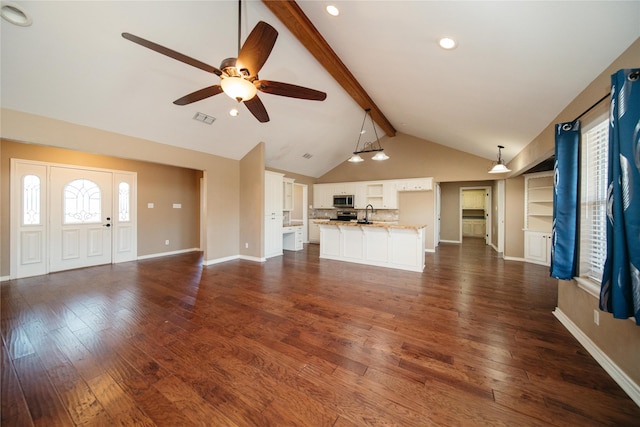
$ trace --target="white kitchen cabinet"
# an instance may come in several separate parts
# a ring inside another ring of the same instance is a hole
[[[351,223],[326,222],[320,225],[320,258],[324,258],[343,261],[420,272],[425,269],[425,227],[414,227],[390,225],[383,226],[377,225],[370,226]]]
[[[343,183],[336,183],[332,184],[332,195],[354,195],[356,190],[356,182],[345,182]]]
[[[356,193],[356,198],[355,207],[358,209],[365,209],[368,204],[370,204],[376,209],[398,209],[398,196],[396,188],[395,181],[372,181],[359,183]]]
[[[463,190],[462,195],[462,209],[478,209],[485,210],[485,190],[480,189],[478,190]]]
[[[313,187],[314,194],[313,197],[313,207],[316,209],[329,209],[333,208],[333,196],[334,184],[314,184]]]
[[[309,242],[314,243],[319,243],[320,241],[320,231],[319,224],[321,223],[325,223],[328,221],[324,220],[322,221],[316,220],[311,220],[309,224],[308,237]]]
[[[485,220],[481,219],[462,219],[463,231],[463,237],[485,237],[486,233],[486,224]]]
[[[282,249],[283,242],[282,235],[283,211],[283,174],[273,172],[269,171],[265,171],[265,194],[264,227],[264,253],[265,259],[283,254]]]
[[[283,211],[289,211],[293,210],[294,202],[294,196],[293,185],[295,180],[290,178],[283,178]]]
[[[525,231],[525,247],[524,253],[526,261],[543,265],[550,265],[551,249],[552,237],[551,233],[532,231]]]
[[[303,232],[301,224],[300,226],[291,226],[283,227],[282,232],[283,248],[284,250],[297,251],[303,249]]]
[[[396,187],[397,191],[429,191],[433,189],[433,178],[417,178],[413,179],[402,179],[396,181]]]

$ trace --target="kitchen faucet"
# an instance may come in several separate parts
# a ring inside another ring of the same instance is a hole
[[[365,222],[368,223],[369,223],[368,210],[370,206],[371,208],[371,213],[373,216],[374,210],[373,205],[369,204],[365,207]]]

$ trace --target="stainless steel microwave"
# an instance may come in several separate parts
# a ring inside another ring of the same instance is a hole
[[[334,195],[333,198],[333,206],[336,208],[353,208],[354,206],[354,195]]]

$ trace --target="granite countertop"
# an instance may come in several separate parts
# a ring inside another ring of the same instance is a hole
[[[341,226],[352,227],[364,227],[379,228],[402,229],[409,229],[418,230],[426,227],[426,225],[404,224],[400,224],[385,222],[379,222],[375,221],[369,224],[361,224],[356,222],[336,221],[326,221],[322,221],[321,225]]]

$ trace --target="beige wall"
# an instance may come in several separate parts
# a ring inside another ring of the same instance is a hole
[[[239,255],[239,162],[221,157],[161,144],[150,141],[77,125],[70,123],[6,109],[1,109],[2,135],[4,139],[69,149],[79,153],[91,153],[125,159],[177,166],[206,172],[207,206],[205,222],[207,232],[205,246],[205,261],[214,260]],[[8,238],[9,222],[7,208],[3,202],[0,224],[3,242]],[[6,268],[3,260],[2,270],[4,274]],[[1,258],[5,259],[4,249]],[[74,162],[71,156],[68,162]]]
[[[640,329],[632,320],[624,319],[615,319],[609,314],[600,312],[600,324],[595,326],[593,310],[599,311],[598,304],[598,299],[577,286],[574,281],[558,281],[558,306],[567,317],[586,335],[636,383],[640,385],[640,365],[639,361],[640,347]]]
[[[593,310],[597,308],[597,298],[578,287],[574,281],[558,282],[558,308],[619,367],[637,384],[640,384],[640,365],[637,360],[640,349],[640,328],[628,320],[614,320],[609,313],[601,313],[599,326],[593,325]],[[610,76],[620,69],[638,67],[640,55],[640,37],[619,57],[587,86],[536,138],[509,163],[509,167],[516,173],[523,171],[552,154],[554,150],[554,125],[561,122],[572,121],[610,91]],[[510,254],[517,257],[524,246],[514,242],[509,245]],[[507,191],[511,187],[516,193],[522,190],[524,184],[510,179],[507,186]],[[507,237],[509,242],[513,242],[517,228],[524,225],[511,224]],[[514,210],[517,204],[523,207],[523,202],[516,202],[516,197],[507,195],[507,201]],[[507,219],[523,218],[522,214],[514,215],[507,208]]]
[[[316,180],[320,183],[394,179],[421,177],[433,177],[435,182],[491,180],[496,179],[494,175],[488,174],[492,161],[432,142],[404,134],[399,133],[391,139],[386,137],[381,140],[382,146],[390,158],[386,161],[378,162],[367,159],[363,162],[354,164],[345,161]]]
[[[240,220],[240,254],[244,256],[260,258],[264,255],[264,208],[265,192],[264,188],[265,182],[264,172],[265,152],[265,148],[264,143],[260,143],[240,160],[240,208],[239,212]]]
[[[505,180],[505,235],[504,256],[508,258],[524,259],[524,175]]]
[[[425,249],[431,251],[435,250],[434,231],[434,204],[435,202],[434,191],[410,191],[406,192],[400,192],[398,196],[399,200],[398,220],[399,224],[428,225],[425,231],[426,235]]]

